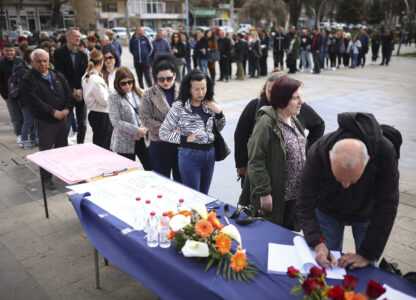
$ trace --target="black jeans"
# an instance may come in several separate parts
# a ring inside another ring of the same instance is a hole
[[[208,68],[209,70],[211,80],[213,84],[214,85],[215,85],[216,69],[214,68]]]
[[[220,65],[220,80],[228,80],[230,76],[229,63],[229,59],[230,58],[221,56],[219,63]]]
[[[135,68],[137,75],[138,82],[141,89],[144,89],[143,79],[143,75],[144,75],[146,82],[147,86],[150,87],[152,86],[152,82],[151,73],[150,71],[151,67],[150,63],[134,63]]]
[[[87,117],[87,108],[83,99],[81,102],[76,102],[75,108],[75,112],[76,120],[78,128],[77,137],[77,143],[80,144],[84,143],[86,133],[87,129],[87,125],[86,121]],[[71,120],[68,115],[66,119],[67,119],[68,132],[69,134],[69,129],[71,125]]]
[[[260,63],[260,75],[263,76],[267,76],[267,53],[262,55],[259,61]],[[282,68],[283,70],[283,66],[282,64]]]
[[[313,52],[313,59],[314,69],[314,73],[320,73],[320,53],[318,53],[315,49]]]
[[[39,149],[40,151],[63,147],[68,146],[67,138],[68,134],[67,120],[63,119],[55,123],[50,123],[46,121],[40,120],[35,120],[35,126],[37,134],[39,141]],[[41,168],[40,170],[41,176],[44,180],[52,178],[52,174]]]
[[[274,52],[274,67],[276,68],[280,66],[282,71],[284,67],[283,63],[284,59],[284,51],[282,50],[280,51],[278,51]]]
[[[285,205],[283,219],[283,227],[293,231],[300,232],[300,226],[296,216],[296,200],[288,200],[290,201],[285,201]]]
[[[110,145],[113,128],[108,113],[94,111],[90,111],[88,118],[90,124],[93,132],[93,143],[105,149],[110,150]]]
[[[170,178],[172,171],[173,179],[178,182],[182,182],[178,165],[178,144],[171,143],[162,141],[153,141],[150,143],[149,152],[152,166],[152,170],[158,172],[166,177]]]
[[[136,156],[138,157],[144,169],[144,170],[148,171],[152,170],[151,163],[151,161],[148,149],[145,145],[144,142],[143,138],[138,141],[135,142],[135,152],[133,153],[118,153],[118,154],[131,160],[134,161]]]

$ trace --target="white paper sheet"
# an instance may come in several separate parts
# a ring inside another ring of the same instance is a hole
[[[384,284],[383,287],[386,288],[386,292],[378,298],[376,299],[379,300],[387,299],[390,300],[415,300],[416,298],[403,293],[399,291],[394,289],[386,284]]]
[[[66,187],[78,193],[90,192],[92,196],[86,197],[91,201],[116,217],[132,226],[134,219],[134,209],[137,204],[136,197],[140,197],[142,201],[151,200],[152,210],[159,215],[166,211],[176,211],[178,200],[182,198],[188,203],[197,202],[206,204],[216,200],[216,199],[193,190],[183,185],[163,177],[152,172],[138,170],[106,178],[88,183],[69,186]],[[162,195],[162,198],[157,198],[158,195]]]

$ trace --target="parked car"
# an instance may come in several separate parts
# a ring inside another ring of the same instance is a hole
[[[239,24],[239,28],[237,32],[240,33],[248,34],[251,27],[254,27],[250,24]]]
[[[32,32],[25,30],[22,31],[22,36],[26,37],[28,39],[33,36]],[[18,31],[15,32],[18,34]]]
[[[114,33],[115,37],[118,39],[126,39],[127,37],[127,31],[125,27],[112,27],[114,28],[110,28]]]
[[[9,40],[10,41],[15,45],[19,44],[18,43],[18,35],[16,31],[5,31],[4,33],[8,36]]]
[[[145,30],[146,34],[147,35],[153,37],[155,37],[157,33],[158,32],[154,31],[155,30],[151,28],[146,26],[141,27]]]

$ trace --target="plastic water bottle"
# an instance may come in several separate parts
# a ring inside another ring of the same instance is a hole
[[[183,210],[184,210],[184,199],[179,199],[177,206],[177,211],[179,212]]]
[[[144,219],[144,213],[143,202],[140,197],[137,197],[135,203],[135,205],[133,209],[134,219],[133,228],[136,230],[143,230],[145,226]]]
[[[152,205],[150,200],[146,200],[144,206],[143,223],[144,231],[147,232],[149,223],[150,215],[150,214],[153,210],[152,209]]]
[[[170,220],[167,212],[164,212],[160,219],[160,224],[159,243],[160,247],[165,248],[169,248],[171,243],[169,239],[167,237],[170,232],[169,222]]]
[[[150,247],[157,247],[158,245],[158,220],[155,212],[151,212],[150,215],[148,226],[147,237],[147,245]]]

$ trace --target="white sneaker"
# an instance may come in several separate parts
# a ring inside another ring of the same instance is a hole
[[[338,67],[342,68],[346,67],[342,64]]]
[[[303,69],[301,69],[300,72],[302,73],[306,70]]]
[[[332,67],[331,70],[334,71],[336,70],[336,67]]]
[[[313,73],[313,70],[311,69],[308,71],[311,73]]]
[[[71,138],[68,138],[68,143],[69,147],[70,145],[74,145],[74,143]]]
[[[16,142],[19,146],[20,148],[24,148],[24,145],[21,139],[21,135],[17,136],[17,142]]]

